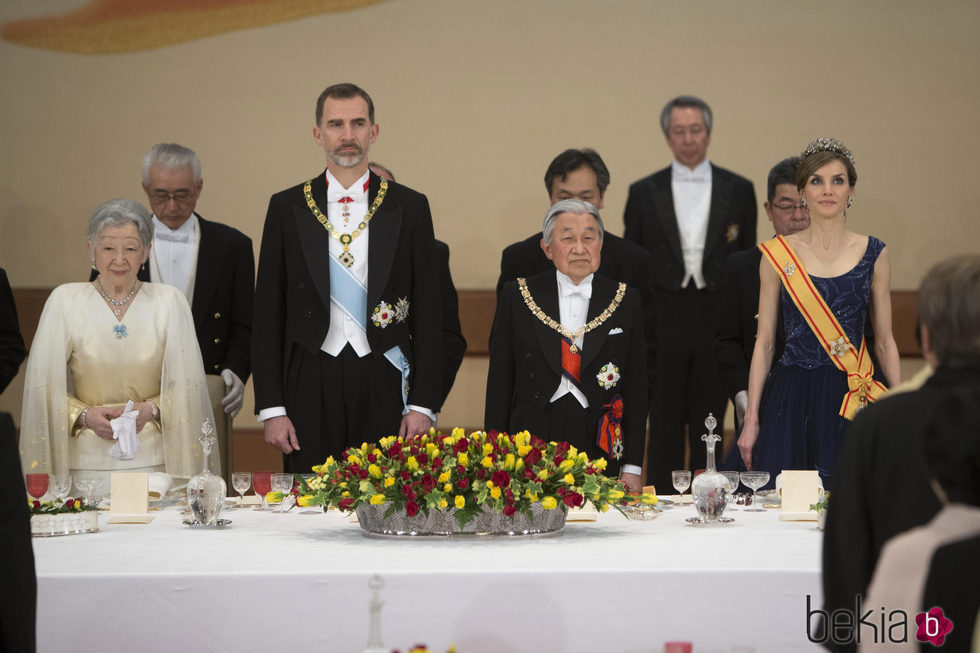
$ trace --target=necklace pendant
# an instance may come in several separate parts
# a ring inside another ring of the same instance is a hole
[[[354,264],[354,256],[348,251],[344,251],[339,257],[340,262],[350,269]]]
[[[124,338],[128,336],[125,324],[119,324],[114,327],[114,331],[116,339],[120,339]]]
[[[121,309],[115,308],[117,309],[113,309],[113,311],[114,315],[118,316],[121,315]]]
[[[577,353],[578,351],[578,347],[574,344],[573,344],[569,347],[569,351],[573,353]]]

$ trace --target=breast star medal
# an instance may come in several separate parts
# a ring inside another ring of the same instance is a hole
[[[604,389],[608,390],[616,386],[620,377],[619,369],[614,363],[608,362],[602,366],[596,376],[599,385]]]
[[[343,247],[343,251],[339,257],[340,262],[350,269],[354,264],[354,257],[349,250],[350,244],[367,228],[368,224],[383,201],[387,191],[388,185],[387,180],[382,178],[377,196],[368,211],[365,217],[353,232],[341,232],[336,229],[318,207],[312,195],[312,179],[304,183],[303,192],[308,206],[313,214],[333,238],[339,241]],[[346,202],[342,207],[350,213]]]
[[[406,296],[397,300],[394,307],[394,317],[397,322],[400,323],[404,322],[408,317],[410,304]]]
[[[387,327],[392,321],[394,317],[394,311],[391,304],[381,301],[372,313],[371,319],[374,325],[383,329]]]
[[[727,243],[731,244],[735,242],[739,236],[740,231],[739,227],[736,223],[732,223],[727,227],[726,236]]]

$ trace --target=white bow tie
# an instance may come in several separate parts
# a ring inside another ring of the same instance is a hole
[[[559,277],[559,293],[561,298],[565,298],[577,295],[587,300],[591,299],[591,292],[592,290],[591,283],[582,282],[578,285],[574,285],[565,279]]]
[[[702,174],[693,172],[688,170],[674,170],[674,180],[685,182],[707,182],[708,178]]]
[[[168,241],[185,243],[189,242],[189,234],[185,232],[176,232],[160,230],[156,230],[154,234],[154,238]]]

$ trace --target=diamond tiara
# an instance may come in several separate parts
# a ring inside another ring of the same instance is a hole
[[[835,138],[820,137],[811,142],[801,154],[801,161],[813,154],[823,151],[830,151],[845,156],[854,167],[855,161],[852,153],[842,142]]]

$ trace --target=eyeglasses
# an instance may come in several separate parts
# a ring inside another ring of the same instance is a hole
[[[805,209],[807,207],[803,204],[793,204],[788,203],[784,204],[773,204],[772,207],[779,210],[784,212],[788,212]]]
[[[172,193],[160,190],[156,190],[149,193],[151,199],[156,202],[163,203],[167,203],[172,200],[180,204],[186,202],[194,196],[194,192],[189,190],[179,190]]]

